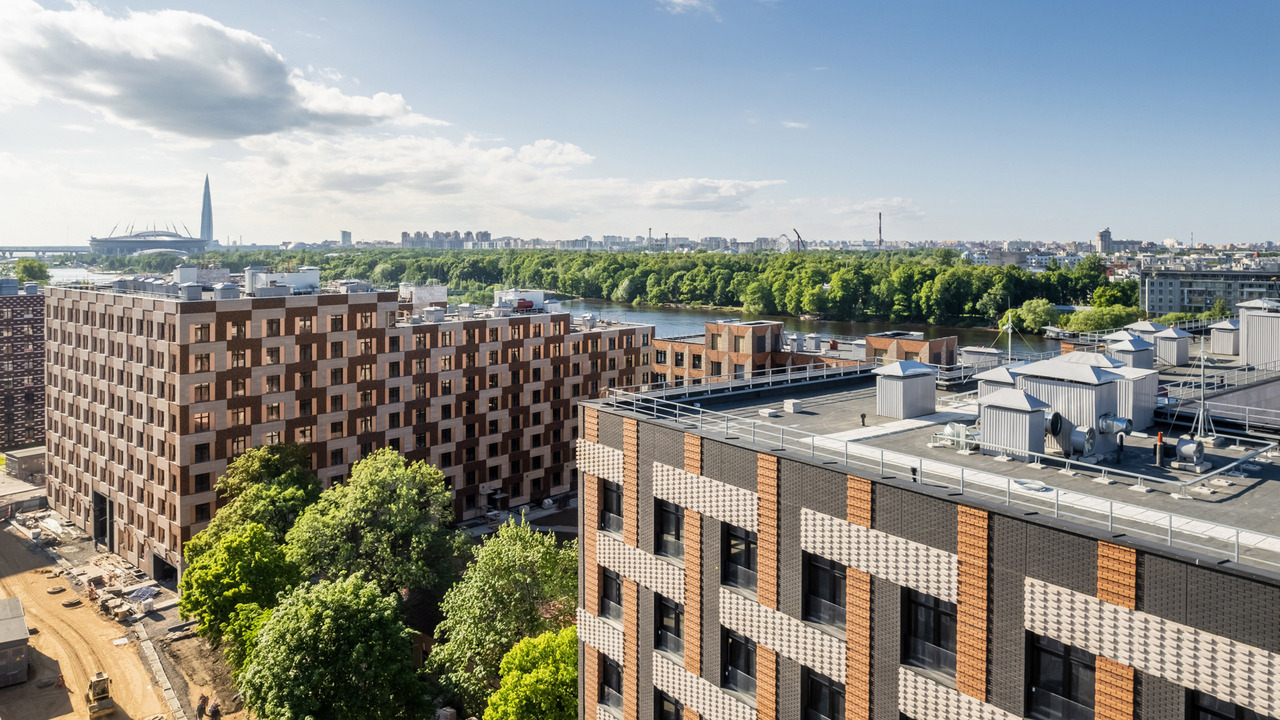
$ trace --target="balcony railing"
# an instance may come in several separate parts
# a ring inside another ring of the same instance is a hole
[[[1032,687],[1030,701],[1030,717],[1040,720],[1094,720],[1094,710],[1041,688]]]
[[[606,511],[601,511],[600,516],[599,529],[610,532],[621,533],[623,530],[623,520],[619,515]]]
[[[729,667],[724,672],[724,681],[723,686],[728,689],[751,696],[755,696],[756,692],[756,679],[753,677],[735,668]]]
[[[805,620],[829,626],[844,627],[846,623],[846,608],[813,596],[806,597]]]
[[[657,649],[672,653],[679,654],[683,654],[683,642],[682,638],[672,633],[663,630],[659,630],[657,636],[656,645]]]
[[[609,687],[602,687],[600,693],[599,704],[612,708],[621,709],[623,705],[623,700],[621,694]]]
[[[607,598],[601,598],[600,605],[600,617],[621,622],[623,615],[621,605],[612,601]]]
[[[730,563],[726,563],[724,567],[724,585],[746,589],[754,592],[757,588],[757,572],[736,564]]]
[[[657,554],[661,556],[680,558],[684,558],[684,544],[682,541],[660,536],[657,542]]]
[[[956,654],[941,647],[916,638],[908,640],[906,664],[930,670],[934,670],[952,674],[956,673]]]

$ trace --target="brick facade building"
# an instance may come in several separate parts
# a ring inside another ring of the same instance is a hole
[[[0,278],[0,450],[43,442],[45,422],[44,351],[44,327],[45,299],[33,282],[21,287],[16,280]]]
[[[730,378],[740,379],[805,366],[838,366],[856,364],[854,360],[823,356],[815,349],[811,352],[795,352],[789,343],[782,323],[777,321],[725,321],[705,323],[705,332],[699,335],[656,339],[654,347],[655,352],[651,378],[654,384],[669,383],[676,386],[723,380]]]
[[[181,567],[181,544],[205,526],[216,510],[215,483],[230,459],[249,447],[285,442],[309,445],[315,470],[326,484],[349,476],[351,464],[374,449],[389,447],[439,466],[452,484],[457,518],[464,519],[566,493],[577,484],[572,448],[578,399],[637,382],[652,341],[653,326],[613,324],[586,329],[573,325],[570,314],[540,312],[500,317],[412,317],[396,292],[329,293],[216,299],[206,290],[187,299],[150,293],[51,288],[48,305],[48,436],[50,505],[126,559],[150,573],[166,575]]]

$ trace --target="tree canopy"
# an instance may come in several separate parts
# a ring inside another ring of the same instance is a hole
[[[384,447],[355,464],[349,481],[324,490],[317,502],[306,509],[286,535],[288,556],[310,575],[332,579],[361,572],[386,595],[408,589],[423,590],[443,589],[456,577],[454,561],[469,540],[463,533],[447,527],[453,516],[450,494],[440,470],[422,462],[408,463],[397,451]]]
[[[525,522],[509,521],[474,550],[474,558],[459,581],[446,592],[442,606],[444,619],[436,629],[436,639],[443,641],[434,648],[430,659],[433,668],[444,673],[445,684],[456,694],[458,703],[472,713],[478,713],[499,682],[503,657],[518,641],[573,624],[577,586],[577,540],[559,547],[552,535],[536,532]]]
[[[36,282],[42,285],[48,284],[50,277],[48,266],[43,262],[32,258],[22,258],[15,261],[13,265],[13,273],[15,278],[21,282]]]
[[[179,605],[182,617],[198,617],[197,633],[207,638],[215,645],[219,643],[238,605],[252,603],[269,606],[274,604],[278,593],[288,590],[302,579],[297,567],[287,560],[283,551],[272,536],[261,524],[249,523],[224,534],[210,550],[202,554],[188,567],[181,577]]]
[[[501,686],[489,699],[483,720],[576,720],[578,692],[577,681],[578,658],[576,627],[571,625],[559,631],[550,631],[536,637],[521,640],[501,659]]]
[[[256,644],[241,672],[239,684],[247,706],[259,720],[408,720],[427,716],[423,701],[423,685],[412,666],[412,631],[403,623],[397,599],[380,592],[377,585],[357,575],[335,581],[301,585],[285,597],[256,632]]]
[[[303,487],[318,483],[310,469],[311,463],[310,450],[306,446],[289,443],[252,447],[231,461],[223,475],[218,479],[217,488],[221,495],[228,498],[236,498],[251,486],[264,484]]]

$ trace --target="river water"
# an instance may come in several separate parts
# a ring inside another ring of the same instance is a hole
[[[817,320],[804,320],[789,316],[755,316],[704,309],[653,307],[638,307],[597,300],[569,300],[562,303],[563,309],[576,315],[586,312],[594,313],[598,317],[655,325],[658,338],[703,333],[705,322],[731,318],[781,321],[787,331],[798,332],[803,335],[814,332],[824,335],[859,336],[891,330],[921,331],[925,338],[957,336],[959,347],[997,345],[1001,350],[1008,347],[1007,336],[988,329],[878,322],[860,322]],[[1034,335],[1015,334],[1013,344],[1014,353],[1036,353],[1059,350],[1059,342]]]

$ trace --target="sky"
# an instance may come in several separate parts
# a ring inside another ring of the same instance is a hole
[[[358,240],[398,240],[402,231],[487,230],[495,236],[556,239],[611,235],[762,237],[798,230],[807,240],[874,240],[881,212],[886,241],[1088,241],[1105,226],[1118,238],[1223,243],[1280,241],[1280,3],[1268,2],[849,2],[657,0],[503,2],[494,0],[249,2],[245,0],[0,0],[0,245],[76,245],[128,226],[198,228],[204,175],[212,184],[215,237],[247,243],[333,240],[345,228]]]

